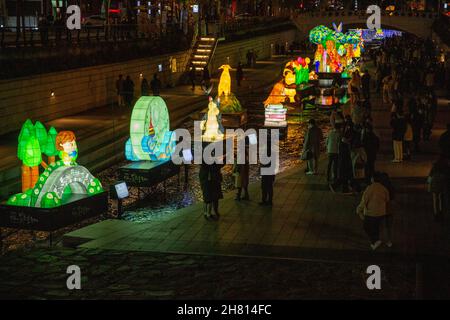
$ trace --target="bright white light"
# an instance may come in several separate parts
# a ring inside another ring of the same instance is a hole
[[[128,188],[126,184],[126,182],[122,182],[115,185],[115,189],[117,194],[118,199],[123,199],[129,196],[129,193]]]

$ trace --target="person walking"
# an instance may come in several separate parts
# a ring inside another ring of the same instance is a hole
[[[134,83],[131,79],[130,76],[127,76],[123,84],[124,98],[127,107],[131,107],[133,101],[134,95]]]
[[[357,208],[357,213],[363,220],[363,227],[370,240],[370,247],[375,251],[382,243],[380,239],[380,227],[382,222],[385,221],[388,232],[388,239],[386,243],[388,247],[392,246],[391,238],[392,216],[387,215],[387,205],[390,199],[389,192],[387,188],[381,183],[378,174],[375,174],[372,180],[373,182],[367,187],[362,196],[360,203]]]
[[[162,85],[158,75],[158,73],[155,73],[151,82],[151,88],[153,96],[160,96],[160,92],[161,88]]]
[[[371,77],[367,68],[366,70],[365,68],[364,73],[361,78],[362,95],[365,100],[370,100],[370,89]]]
[[[204,90],[208,90],[208,89],[210,86],[210,75],[209,70],[207,66],[204,66],[202,73],[202,80],[204,88]]]
[[[406,128],[403,140],[404,158],[406,160],[410,160],[411,158],[411,153],[413,138],[413,128],[410,114],[407,114],[405,117]]]
[[[191,84],[191,90],[194,91],[195,89],[195,84],[196,72],[194,64],[191,63],[189,70],[189,80]]]
[[[249,171],[248,152],[246,149],[245,162],[246,163],[240,164],[237,163],[237,158],[233,168],[233,174],[235,177],[235,186],[237,190],[237,194],[236,195],[235,200],[240,201],[241,199],[244,200],[249,200],[248,186],[249,182]],[[242,191],[244,191],[244,196],[241,198]]]
[[[261,174],[261,192],[262,198],[260,203],[259,204],[263,206],[272,206],[273,204],[273,188],[275,180],[275,174]],[[261,164],[261,173],[263,168],[267,168],[270,167],[270,163],[265,165]]]
[[[211,164],[202,163],[200,167],[199,174],[199,179],[203,197],[204,205],[204,209],[203,211],[205,219],[210,220],[210,219],[217,220],[219,217],[219,200],[223,198],[222,189],[222,181],[221,166],[215,163]],[[212,210],[214,213],[213,215]]]
[[[427,183],[428,181],[428,190],[432,193],[433,201],[433,211],[435,219],[439,218],[448,208],[445,207],[448,205],[449,189],[450,173],[449,160],[442,155],[440,155],[439,159],[434,163],[428,176]]]
[[[149,96],[149,88],[150,90],[148,81],[145,77],[142,79],[141,86],[141,96]]]
[[[351,139],[345,135],[345,130],[338,148],[339,152],[338,157],[338,179],[336,184],[330,184],[330,188],[333,193],[338,187],[342,187],[342,194],[350,194],[349,188],[353,183],[353,171],[351,155]]]
[[[243,68],[241,62],[239,61],[236,72],[236,78],[238,87],[242,86],[241,85],[241,81],[242,81],[244,76],[243,72]]]
[[[391,162],[398,163],[403,162],[403,140],[406,129],[406,123],[401,110],[400,109],[397,113],[392,113],[391,118],[392,137],[393,142],[394,158]]]
[[[362,143],[366,154],[365,172],[364,173],[366,181],[369,184],[372,179],[375,172],[375,163],[380,144],[380,141],[377,135],[373,132],[373,128],[371,124],[366,124],[364,132],[362,139]]]
[[[391,93],[390,95],[391,89],[391,88],[393,85],[393,80],[392,74],[385,76],[382,81],[382,89],[383,103],[388,104],[392,101],[390,99]]]
[[[413,130],[413,134],[414,150],[416,152],[420,152],[420,144],[424,122],[424,114],[422,106],[420,104],[416,104],[416,111],[412,113],[411,114],[411,122]],[[417,103],[420,99],[416,99]]]
[[[330,185],[337,183],[338,171],[338,164],[339,148],[339,144],[342,138],[341,124],[337,123],[333,129],[329,133],[326,140],[326,144],[328,157],[327,176],[327,180]]]
[[[310,119],[308,122],[308,129],[306,133],[303,148],[302,158],[306,158],[308,171],[305,173],[308,175],[314,175],[318,173],[318,161],[320,154],[320,144],[323,138],[322,130],[316,125],[315,119]]]
[[[121,73],[118,77],[118,78],[116,81],[117,102],[118,106],[121,107],[124,105],[124,83],[123,76]]]

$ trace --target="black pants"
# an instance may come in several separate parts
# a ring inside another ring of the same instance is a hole
[[[327,177],[327,181],[330,182],[336,182],[338,174],[338,154],[333,153],[329,153],[328,156],[328,160]],[[331,179],[331,172],[333,175],[333,179]]]
[[[369,238],[369,239],[372,245],[373,244],[379,240],[380,240],[380,229],[381,221],[382,223],[384,217],[378,217],[364,216],[364,229]]]
[[[262,202],[265,203],[272,203],[273,193],[274,176],[272,175],[262,175],[261,177],[262,197]]]

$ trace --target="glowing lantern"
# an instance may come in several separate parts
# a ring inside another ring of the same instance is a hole
[[[36,122],[34,126],[36,135],[42,150],[45,146],[47,141],[47,132],[44,126],[41,122],[37,121]]]
[[[55,162],[55,157],[59,154],[59,150],[56,147],[56,140],[57,132],[55,128],[51,127],[48,132],[47,136],[47,140],[44,148],[43,149],[44,154],[48,156],[48,160],[49,164],[51,164]]]
[[[130,139],[126,142],[125,149],[125,155],[127,159],[131,161],[148,160],[154,161],[170,159],[175,147],[174,135],[170,128],[168,109],[163,99],[158,96],[142,96],[136,103],[133,109],[130,124]]]
[[[221,97],[222,95],[227,96],[231,93],[231,79],[229,71],[232,68],[228,65],[222,65],[219,69],[223,70],[221,75],[220,77],[218,89],[218,96]]]
[[[33,135],[28,138],[24,148],[23,158],[23,162],[25,165],[30,167],[37,166],[41,163],[42,160],[41,151],[40,147],[39,142],[36,137]]]
[[[205,131],[202,136],[202,141],[210,141],[210,142],[219,140],[223,139],[223,130],[222,126],[220,122],[220,112],[218,107],[211,97],[209,97],[208,112],[205,117],[201,124],[201,128]]]

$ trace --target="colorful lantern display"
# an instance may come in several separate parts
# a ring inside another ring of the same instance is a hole
[[[32,121],[28,119],[23,125],[18,138],[18,158],[23,161],[22,170],[22,193],[15,194],[8,199],[7,203],[8,205],[50,208],[59,206],[66,202],[72,194],[85,194],[89,196],[102,192],[104,191],[99,180],[94,177],[87,169],[77,164],[76,161],[78,154],[75,135],[72,131],[61,131],[59,134],[52,126],[47,133],[44,125],[38,121],[33,125]],[[42,158],[42,153],[47,155],[49,164],[45,163]],[[39,164],[43,167],[44,171],[39,175]],[[55,162],[55,156],[58,154],[61,160]]]
[[[130,122],[130,136],[125,145],[125,155],[127,160],[134,161],[139,161],[143,160],[158,161],[170,159],[176,145],[176,138],[174,133],[170,129],[169,115],[167,107],[163,99],[158,96],[142,96],[136,103],[133,109]]]
[[[315,72],[342,72],[346,69],[351,67],[354,63],[353,58],[359,58],[361,54],[361,49],[363,46],[363,41],[361,35],[357,32],[353,31],[349,31],[345,34],[341,32],[342,28],[342,24],[337,27],[334,25],[335,30],[334,31],[322,25],[316,27],[311,30],[309,34],[309,38],[311,42],[317,45],[317,48],[314,59]]]

